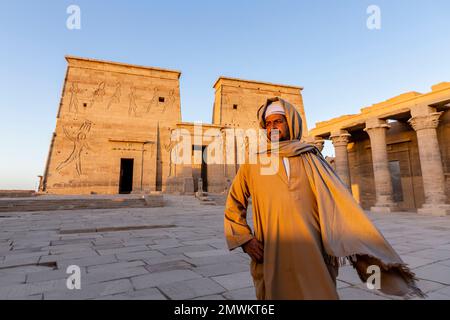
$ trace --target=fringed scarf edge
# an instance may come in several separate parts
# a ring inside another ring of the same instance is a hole
[[[385,263],[377,257],[363,253],[364,254],[353,254],[342,257],[338,257],[326,254],[325,253],[324,258],[326,263],[335,267],[341,267],[347,265],[352,265],[357,271],[358,275],[362,282],[366,282],[368,277],[363,277],[357,269],[355,265],[357,261],[357,256],[366,256],[375,260],[376,260],[378,266],[382,268],[384,271],[388,271],[392,269],[398,270],[401,276],[405,281],[410,291],[403,297],[410,298],[416,296],[422,298],[426,298],[427,296],[421,289],[417,287],[416,282],[418,280],[416,276],[405,263]]]

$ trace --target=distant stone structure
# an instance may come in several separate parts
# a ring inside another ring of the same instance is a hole
[[[318,147],[322,147],[325,139],[331,140],[335,149],[334,165],[341,179],[351,190],[354,196],[364,208],[374,211],[389,212],[396,210],[415,210],[424,214],[443,215],[450,214],[450,82],[445,82],[433,86],[432,91],[424,94],[409,92],[380,103],[361,109],[361,114],[347,115],[317,123],[315,128],[310,131],[309,141],[315,143]]]
[[[40,182],[40,192],[52,194],[103,194],[164,192],[193,194],[198,191],[218,193],[226,192],[239,167],[237,159],[225,164],[207,164],[202,155],[206,154],[215,135],[224,135],[227,128],[258,128],[256,112],[268,97],[278,96],[292,103],[303,117],[303,139],[312,143],[322,150],[325,140],[331,140],[335,149],[335,158],[327,158],[363,208],[383,212],[417,209],[419,213],[439,215],[450,214],[450,82],[433,85],[432,91],[424,94],[409,92],[363,109],[360,114],[348,115],[317,123],[315,128],[308,131],[300,87],[221,77],[214,83],[215,97],[211,124],[202,124],[200,132],[193,122],[182,122],[179,86],[180,71],[67,56],[68,65],[54,132],[44,173]],[[171,136],[176,129],[183,129],[191,138],[192,164],[176,164],[171,153],[177,154]],[[238,141],[236,136],[234,142],[237,148],[244,145],[248,151],[248,140]],[[223,157],[230,152],[223,148]]]
[[[43,177],[40,184],[40,192],[52,194],[100,194],[166,192],[192,194],[197,191],[199,178],[204,192],[214,192],[221,193],[227,190],[239,167],[236,162],[226,164],[206,164],[205,159],[188,165],[174,163],[172,153],[175,146],[170,136],[177,129],[183,129],[192,136],[192,158],[201,158],[211,142],[207,138],[212,129],[221,134],[228,128],[257,128],[256,111],[268,97],[279,96],[294,104],[303,116],[303,133],[307,137],[307,127],[300,87],[221,77],[214,83],[215,95],[212,124],[203,124],[200,132],[196,132],[194,123],[182,122],[179,84],[180,72],[172,70],[67,56],[68,65],[56,124]]]

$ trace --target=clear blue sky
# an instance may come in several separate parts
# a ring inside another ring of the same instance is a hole
[[[64,55],[73,55],[182,70],[181,87],[182,116],[184,121],[211,121],[214,81],[221,75],[302,86],[307,119],[310,129],[317,122],[345,114],[357,113],[359,109],[407,91],[429,92],[431,85],[443,81],[450,81],[450,0],[371,0],[266,1],[262,0],[218,1],[159,1],[79,0],[27,1],[1,1],[0,20],[0,117],[1,156],[0,161],[0,189],[23,188],[35,188],[38,174],[43,172],[62,87],[66,65]],[[373,3],[381,8],[381,30],[370,30],[366,27],[367,7]],[[81,30],[66,29],[67,8],[71,3],[81,7]]]

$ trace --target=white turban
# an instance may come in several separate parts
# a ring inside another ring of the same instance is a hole
[[[265,113],[265,119],[267,119],[267,117],[271,115],[276,114],[286,115],[284,108],[280,102],[279,101],[275,101],[268,106]]]

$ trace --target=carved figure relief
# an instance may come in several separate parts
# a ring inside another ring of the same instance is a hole
[[[78,84],[76,82],[72,82],[69,92],[71,93],[70,97],[69,108],[69,112],[73,112],[78,113],[78,102],[79,104],[78,98],[78,94],[82,93],[83,90],[82,90],[78,88]]]
[[[105,82],[103,81],[99,83],[97,87],[94,91],[91,97],[90,102],[90,107],[93,108],[96,102],[100,101],[101,102],[105,93]]]
[[[75,133],[70,133],[63,125],[63,131],[66,138],[72,142],[73,146],[72,151],[69,156],[56,167],[56,171],[61,171],[62,169],[75,162],[75,166],[76,170],[78,176],[82,175],[82,152],[86,149],[91,150],[88,144],[87,139],[88,134],[91,130],[92,122],[88,120],[86,120]]]
[[[130,89],[129,98],[129,104],[128,115],[130,116],[132,115],[137,116],[137,109],[138,107],[136,101],[135,91],[135,87],[132,86]]]
[[[169,139],[168,143],[163,144],[164,148],[169,155],[169,170],[168,177],[171,177],[172,175],[172,151],[173,147],[177,144],[177,141],[172,141],[171,136],[172,138],[172,130],[174,129],[168,128],[169,132]]]
[[[115,104],[120,103],[121,93],[121,83],[119,82],[116,83],[116,88],[108,103],[107,107],[108,111],[112,105]]]
[[[147,105],[146,109],[146,113],[149,113],[153,108],[153,106],[157,106],[158,104],[159,94],[158,96],[159,90],[157,87],[155,87],[153,92],[153,96],[152,98]]]

